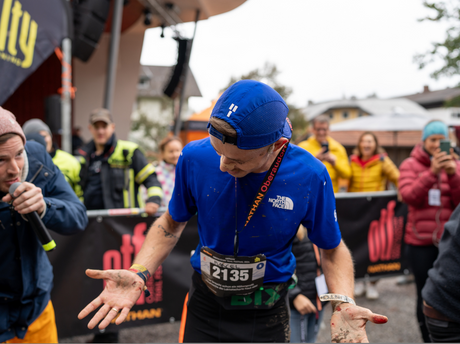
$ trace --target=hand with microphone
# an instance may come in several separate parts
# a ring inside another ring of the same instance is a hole
[[[45,209],[46,205],[43,199],[41,189],[30,183],[25,182],[25,183],[16,182],[9,187],[9,194],[4,197],[1,201],[8,202],[13,200],[13,206],[15,210],[26,218],[40,241],[45,251],[52,251],[56,246],[56,244],[50,235],[47,229],[43,223],[38,213],[42,214]]]

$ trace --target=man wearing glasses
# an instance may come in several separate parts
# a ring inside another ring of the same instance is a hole
[[[220,98],[213,110],[208,128],[211,137],[186,145],[177,164],[175,189],[167,212],[153,224],[132,268],[128,270],[86,271],[89,277],[107,281],[104,291],[77,315],[81,319],[102,306],[89,323],[88,328],[105,328],[121,312],[115,323],[122,323],[144,289],[145,282],[155,271],[175,246],[187,222],[196,213],[198,217],[200,242],[190,262],[195,270],[188,298],[186,320],[183,324],[183,342],[289,342],[289,309],[286,292],[295,285],[295,259],[291,252],[291,245],[300,223],[308,229],[310,239],[322,250],[325,277],[330,293],[324,297],[333,301],[334,312],[331,321],[332,341],[367,341],[365,322],[385,323],[387,318],[355,305],[351,297],[353,293],[353,265],[349,251],[342,241],[335,212],[335,201],[331,182],[324,165],[304,150],[289,144],[291,129],[287,117],[288,108],[279,94],[265,84],[250,80],[243,80],[232,85]]]

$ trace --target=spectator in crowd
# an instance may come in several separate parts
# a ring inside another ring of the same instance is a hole
[[[159,146],[160,150],[160,155],[161,159],[155,169],[159,181],[163,190],[163,197],[161,205],[163,207],[167,207],[171,198],[174,187],[175,181],[175,171],[178,160],[183,147],[182,142],[179,137],[173,136],[168,136],[162,140]]]
[[[61,234],[68,235],[83,231],[87,224],[86,209],[76,196],[42,145],[35,142],[27,142],[23,131],[12,113],[0,107],[0,228],[1,236],[0,247],[1,257],[0,292],[1,296],[0,309],[0,342],[58,343],[53,305],[49,299],[53,283],[52,267],[44,250],[31,225],[24,216],[33,212],[38,214],[46,227]],[[17,182],[23,183],[18,186],[13,195],[8,194],[10,186]]]
[[[364,132],[359,138],[357,146],[350,157],[351,173],[349,188],[348,192],[370,192],[383,191],[387,189],[387,182],[390,181],[398,188],[399,170],[386,153],[380,146],[377,138],[375,134],[371,132]]]
[[[444,225],[451,215],[453,210],[460,202],[460,162],[455,160],[452,154],[447,154],[440,150],[440,140],[448,138],[448,128],[443,122],[437,120],[429,122],[424,128],[422,135],[422,142],[414,147],[409,158],[403,161],[400,168],[399,190],[403,201],[409,205],[409,211],[404,240],[408,248],[410,262],[415,279],[417,294],[417,304],[416,313],[424,342],[430,342],[429,336],[422,309],[422,299],[421,292],[428,275],[428,271],[432,266],[438,254],[438,243],[444,229]]]
[[[76,127],[73,129],[72,138],[72,151],[74,154],[78,154],[78,149],[82,147],[84,144],[84,142],[82,138],[81,137],[81,129],[80,127]]]
[[[370,132],[364,132],[359,138],[357,146],[350,157],[351,173],[349,188],[349,192],[373,192],[386,190],[387,186],[387,181],[391,181],[397,188],[399,176],[399,170],[379,145],[378,140],[374,133]],[[362,296],[365,292],[368,299],[377,299],[379,296],[376,286],[377,281],[364,283],[360,281],[355,283],[355,296]]]
[[[323,304],[319,299],[315,279],[322,274],[320,256],[318,248],[308,239],[306,227],[300,225],[292,246],[292,252],[296,259],[296,275],[298,279],[296,287],[289,291],[289,295],[291,314],[290,324],[291,328],[291,336],[290,341],[294,343],[314,343],[316,339],[323,316]]]
[[[333,189],[336,194],[339,190],[339,178],[345,179],[349,179],[351,175],[351,170],[347,154],[345,148],[338,142],[329,136],[329,118],[325,115],[320,115],[313,119],[312,126],[313,135],[303,142],[299,143],[299,147],[303,148],[309,152],[323,163],[326,167],[332,181]]]
[[[78,197],[82,199],[82,190],[80,184],[80,169],[81,167],[79,161],[72,155],[64,151],[57,148],[52,139],[52,133],[48,125],[39,119],[32,119],[25,122],[23,126],[23,130],[27,140],[34,140],[40,143],[44,142],[35,136],[38,134],[42,136],[44,140],[47,152],[51,155],[53,162],[63,174],[66,180],[70,185]]]
[[[445,224],[444,231],[439,246],[439,253],[437,258],[433,265],[433,268],[428,271],[428,278],[422,290],[423,301],[423,312],[426,319],[426,323],[432,342],[443,342],[456,343],[460,342],[460,287],[460,267],[458,263],[460,259],[460,205],[458,205],[452,214],[449,221]]]
[[[142,201],[139,192],[139,185],[144,185],[147,190],[147,198],[144,208],[148,215],[154,215],[159,207],[162,197],[162,189],[156,175],[154,166],[147,161],[137,144],[127,141],[117,139],[115,135],[115,125],[108,109],[95,109],[90,115],[89,129],[94,139],[79,150],[80,160],[82,166],[80,175],[83,192],[84,203],[88,210],[100,209],[129,208],[142,207]],[[118,330],[113,330],[95,335],[93,342],[119,342]]]

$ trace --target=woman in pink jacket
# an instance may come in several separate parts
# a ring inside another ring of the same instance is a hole
[[[422,302],[421,291],[428,276],[428,271],[432,266],[438,254],[438,244],[444,229],[444,225],[448,220],[452,212],[460,202],[460,162],[454,159],[452,147],[449,154],[440,151],[440,141],[448,138],[448,128],[442,121],[431,121],[425,126],[422,136],[422,142],[414,147],[409,158],[403,161],[400,167],[399,190],[403,200],[409,207],[409,211],[404,240],[407,245],[411,264],[415,279],[417,291],[417,316],[422,335],[425,342],[431,342],[426,325],[422,309]]]

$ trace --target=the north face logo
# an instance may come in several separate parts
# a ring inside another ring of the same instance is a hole
[[[277,198],[276,199],[272,198],[269,198],[268,202],[273,203],[273,207],[289,210],[293,210],[294,205],[292,200],[288,197],[282,196],[277,196]]]

